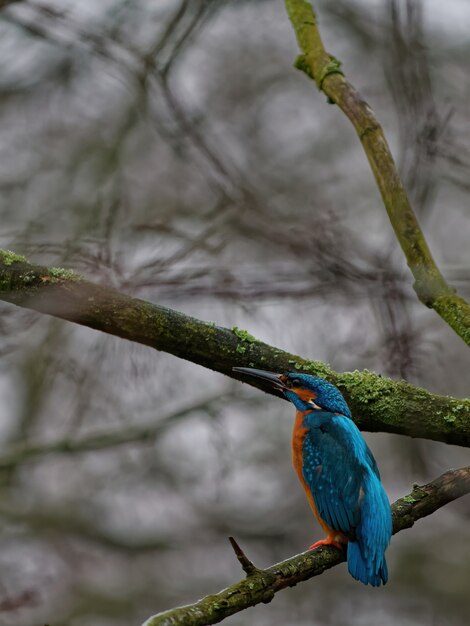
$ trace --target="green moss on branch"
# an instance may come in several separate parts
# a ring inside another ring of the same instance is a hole
[[[73,271],[58,267],[53,267],[48,269],[48,275],[53,283],[64,281],[78,282],[85,280],[81,275]]]
[[[296,370],[324,377],[340,387],[349,402],[356,422],[363,430],[399,433],[415,437],[422,437],[459,445],[470,446],[470,400],[461,400],[435,395],[402,381],[395,381],[367,371],[346,373],[336,373],[326,364],[294,355],[257,340],[247,332],[235,327],[230,330],[139,299],[130,297],[115,290],[89,282],[66,271],[51,272],[50,268],[34,265],[24,260],[5,263],[0,254],[0,299],[21,306],[70,321],[169,353],[235,378],[232,366],[254,367],[280,372]]]
[[[10,266],[14,263],[19,263],[26,262],[26,258],[11,251],[7,250],[0,249],[0,258],[2,262],[5,266]]]
[[[249,343],[256,343],[257,339],[247,331],[242,329],[240,329],[236,326],[234,326],[233,328],[232,326],[232,331],[241,341]]]

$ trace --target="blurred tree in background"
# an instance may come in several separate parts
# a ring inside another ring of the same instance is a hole
[[[45,265],[72,267],[93,281],[224,326],[247,328],[266,343],[329,363],[337,371],[365,368],[458,398],[468,393],[468,348],[442,320],[419,302],[360,145],[345,118],[311,90],[313,85],[291,66],[298,50],[281,0],[116,0],[96,1],[0,1],[0,244]],[[318,533],[290,463],[291,410],[286,405],[203,368],[140,345],[0,303],[0,432],[3,453],[0,457],[0,624],[22,626],[45,623],[75,626],[101,626],[139,623],[152,613],[196,599],[240,578],[240,571],[226,538],[234,534],[257,564],[269,564],[304,549]],[[317,2],[324,39],[344,63],[347,75],[378,114],[399,165],[403,180],[441,270],[465,298],[470,299],[468,194],[470,113],[467,106],[470,8],[463,0],[449,1],[327,0]],[[227,625],[467,624],[470,569],[469,498],[452,504],[394,539],[388,554],[391,582],[382,590],[362,588],[340,567],[277,597],[273,603],[227,619]],[[404,436],[367,434],[391,501],[408,491],[412,482],[426,482],[449,468],[468,463],[468,450]]]

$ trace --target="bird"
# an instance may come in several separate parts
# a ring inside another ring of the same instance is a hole
[[[383,486],[375,459],[359,430],[352,419],[351,411],[339,389],[324,379],[313,375],[296,372],[276,373],[252,368],[234,367],[234,372],[263,381],[293,403],[296,409],[296,415],[292,437],[292,456],[293,464],[314,514],[327,537],[314,543],[308,549],[331,545],[347,550],[348,570],[352,577],[366,585],[379,586],[388,581],[388,571],[385,555],[392,533],[392,520],[390,504]]]

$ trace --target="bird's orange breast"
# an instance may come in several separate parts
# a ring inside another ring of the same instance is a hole
[[[316,506],[311,492],[305,480],[303,473],[303,448],[304,440],[307,434],[308,430],[304,425],[303,421],[304,417],[309,411],[305,412],[297,411],[293,430],[292,441],[292,456],[293,464],[302,485],[306,493],[311,508],[319,523],[327,535],[332,536],[337,534],[337,531],[329,527],[326,523],[320,516]]]
[[[292,436],[292,456],[294,467],[301,482],[306,486],[306,484],[303,475],[303,443],[308,430],[303,424],[304,412],[297,411]]]

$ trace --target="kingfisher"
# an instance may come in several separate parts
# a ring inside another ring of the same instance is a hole
[[[379,471],[373,455],[352,418],[351,412],[341,392],[325,379],[311,375],[294,372],[281,374],[250,368],[234,367],[235,372],[263,381],[282,394],[295,405],[296,415],[292,438],[292,457],[294,466],[314,514],[327,537],[310,545],[309,550],[325,545],[332,545],[342,550],[347,546],[348,570],[352,577],[364,583],[377,587],[387,582],[388,572],[385,554],[392,535],[392,521],[390,505],[381,481]]]

